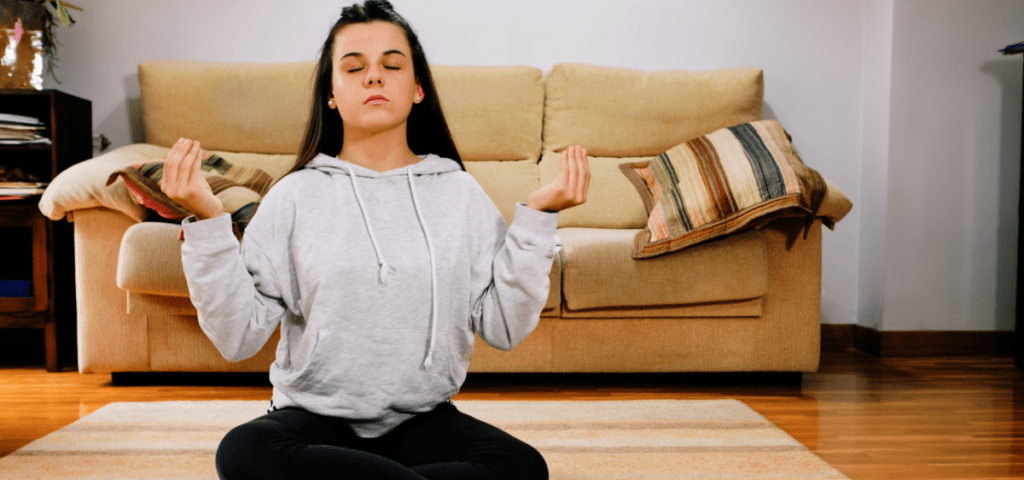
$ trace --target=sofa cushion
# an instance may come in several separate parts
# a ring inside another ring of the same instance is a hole
[[[308,123],[316,61],[277,63],[221,62],[173,60],[155,60],[139,63],[138,70],[146,142],[170,148],[180,137],[199,139],[207,150],[280,154],[298,152]]]
[[[141,144],[132,144],[116,149],[94,158],[72,165],[55,176],[40,198],[38,206],[42,214],[48,218],[55,221],[63,219],[65,215],[75,210],[99,207],[115,210],[136,221],[143,221],[150,212],[134,199],[131,193],[122,181],[110,186],[105,183],[112,173],[138,161],[148,161],[155,158],[162,158],[161,151],[165,153],[170,149],[153,145]]]
[[[756,299],[768,291],[768,272],[765,240],[762,231],[750,230],[657,258],[638,260],[632,258],[633,239],[639,230],[633,229],[560,228],[557,233],[564,245],[561,254],[563,274],[562,290],[566,309],[574,311],[618,307],[668,307]]]
[[[544,116],[543,152],[560,151],[570,145],[579,144],[586,148],[590,155],[602,157],[633,157],[658,155],[674,145],[720,128],[760,119],[762,112],[763,78],[761,69],[741,67],[702,71],[675,70],[648,72],[641,70],[571,63],[562,63],[553,66],[544,81],[546,94]]]
[[[74,210],[98,207],[104,207],[118,211],[138,222],[153,219],[152,211],[145,208],[135,198],[122,180],[108,186],[106,182],[112,174],[134,163],[144,163],[165,158],[171,148],[148,144],[132,144],[111,151],[99,156],[71,166],[56,176],[41,196],[38,206],[41,212],[52,220],[61,220],[65,214]],[[294,163],[295,155],[228,152],[207,150],[203,142],[204,149],[209,153],[214,153],[237,165],[242,165],[260,169],[276,179],[287,173]]]
[[[200,173],[217,199],[221,201],[223,211],[231,215],[233,232],[240,240],[247,225],[258,208],[261,199],[276,180],[265,172],[255,167],[234,164],[215,154],[201,161]],[[164,161],[143,163],[133,163],[128,167],[111,174],[107,181],[108,186],[121,177],[138,201],[164,218],[174,221],[179,221],[193,213],[166,195],[161,188]]]
[[[534,67],[520,66],[488,66],[432,65],[431,70],[440,98],[445,117],[462,160],[468,162],[483,160],[520,160],[531,159],[535,164],[541,149],[541,138],[544,104],[544,89],[542,81],[542,71]]]
[[[679,250],[739,230],[781,214],[799,211],[813,219],[823,201],[827,187],[818,172],[804,165],[791,145],[787,134],[775,120],[763,120],[724,128],[673,147],[654,160],[619,165],[622,171],[639,191],[649,215],[647,226],[636,235],[633,258],[646,258]]]
[[[119,251],[116,281],[118,287],[130,291],[158,295],[178,297],[189,297],[189,292],[183,269],[181,258],[181,243],[177,237],[181,226],[177,223],[143,222],[130,226],[123,235]]]

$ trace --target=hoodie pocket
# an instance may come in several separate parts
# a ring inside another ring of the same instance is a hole
[[[382,408],[417,409],[432,401],[432,378],[439,369],[435,352],[435,365],[429,371],[419,368],[426,354],[428,340],[425,332],[389,331],[350,331],[320,330],[310,360],[304,368],[285,380],[293,398],[300,402],[328,403],[354,409],[355,415],[377,416]]]

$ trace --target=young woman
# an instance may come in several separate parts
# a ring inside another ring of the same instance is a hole
[[[590,177],[586,153],[576,145],[562,152],[562,174],[518,204],[510,227],[476,181],[463,168],[440,107],[425,55],[411,27],[383,0],[345,7],[323,45],[313,96],[311,120],[295,167],[268,191],[239,244],[232,233],[230,219],[199,173],[203,153],[198,142],[181,139],[167,155],[161,189],[196,215],[184,219],[183,265],[200,326],[226,359],[237,362],[257,353],[280,324],[282,332],[270,373],[274,393],[267,414],[232,429],[219,444],[215,465],[221,478],[547,479],[547,465],[537,450],[496,427],[460,412],[450,401],[465,380],[476,333],[493,347],[509,351],[533,332],[548,294],[550,265],[562,246],[556,234],[557,211],[584,203]]]

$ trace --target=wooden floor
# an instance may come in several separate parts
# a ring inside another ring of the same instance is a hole
[[[802,385],[722,385],[702,381],[685,384],[672,383],[526,382],[483,383],[470,378],[454,400],[525,399],[693,399],[736,398],[746,403],[852,479],[999,479],[1024,478],[1024,371],[1015,368],[1011,357],[918,358],[881,358],[853,351],[823,353],[820,371],[804,375]],[[42,366],[20,367],[0,365],[0,457],[113,401],[232,399],[269,400],[271,388],[263,386],[113,386],[110,375],[82,375],[72,370],[48,374]]]

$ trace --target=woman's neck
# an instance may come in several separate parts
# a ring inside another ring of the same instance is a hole
[[[368,133],[364,131],[346,129],[342,148],[338,158],[374,171],[383,172],[407,166],[421,161],[409,148],[405,128],[395,128],[390,130]]]

